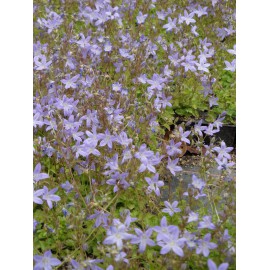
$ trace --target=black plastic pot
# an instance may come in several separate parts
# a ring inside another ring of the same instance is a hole
[[[220,126],[220,131],[214,134],[214,137],[218,140],[224,141],[228,147],[234,147],[235,150],[236,148],[236,126],[232,125],[226,125],[226,124],[221,127]],[[196,124],[191,119],[191,121],[180,120],[176,123],[178,124],[185,123],[186,127],[186,130],[188,130],[193,126]],[[205,140],[205,143],[208,144],[210,143],[210,137],[207,136]],[[202,124],[204,125],[208,125],[206,122]],[[173,126],[172,129],[174,128]]]

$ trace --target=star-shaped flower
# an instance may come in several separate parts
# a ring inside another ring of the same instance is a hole
[[[178,206],[178,201],[174,201],[171,205],[168,201],[165,201],[164,203],[166,207],[167,208],[165,208],[161,211],[167,213],[171,216],[175,215],[173,214],[181,211],[180,208],[176,207]]]

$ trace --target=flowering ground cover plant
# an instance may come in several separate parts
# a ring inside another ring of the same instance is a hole
[[[146,1],[132,0],[124,1],[102,0],[98,1],[70,0],[48,1],[34,0],[34,99],[33,103],[34,155],[33,190],[34,214],[34,269],[194,269],[235,269],[235,180],[230,174],[235,165],[232,156],[233,148],[222,141],[216,141],[214,136],[226,121],[235,122],[235,1]],[[201,154],[199,171],[190,176],[188,187],[179,181],[177,189],[167,192],[169,184],[181,171],[182,145],[188,145]],[[176,124],[175,113],[185,117],[195,116],[197,120],[193,127],[188,122]],[[173,124],[175,128],[167,140],[164,134]],[[214,167],[220,173],[215,177],[208,172]],[[205,137],[211,138],[208,144]]]

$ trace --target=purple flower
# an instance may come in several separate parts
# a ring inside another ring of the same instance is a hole
[[[161,101],[158,96],[155,100],[154,105],[155,109],[159,112],[160,112],[161,107],[162,103],[161,105]],[[151,96],[153,93],[151,90],[150,92]]]
[[[214,131],[213,127],[214,129],[214,125],[211,123],[210,123],[206,130],[205,129],[204,133],[210,136],[213,136],[213,134],[219,132],[220,130],[219,129],[215,129]]]
[[[196,213],[191,211],[189,214],[188,219],[187,223],[188,221],[188,223],[193,222],[198,220],[199,215]]]
[[[73,268],[71,269],[74,270],[84,270],[85,268],[83,265],[72,259],[70,262]]]
[[[154,164],[153,158],[149,159],[147,161],[143,161],[140,166],[138,170],[138,172],[144,172],[147,168],[150,172],[155,173],[156,173],[156,168],[154,167],[155,163]]]
[[[195,189],[196,187],[199,191],[203,191],[202,190],[205,186],[205,182],[201,179],[196,176],[197,175],[192,175],[192,184]]]
[[[72,270],[101,270],[104,268],[101,268],[95,264],[99,263],[104,261],[103,260],[97,259],[90,260],[86,260],[81,263],[79,263],[76,261],[72,259],[71,262],[72,268],[73,266]],[[88,268],[85,268],[86,267]]]
[[[203,135],[202,131],[206,130],[207,127],[205,126],[201,126],[202,124],[202,120],[200,120],[194,127],[194,132],[200,136],[202,137]]]
[[[195,64],[194,59],[196,58],[193,54],[193,50],[189,50],[189,51],[184,50],[186,54],[186,56],[182,56],[184,57],[182,58],[186,60],[186,62],[190,62],[191,64]]]
[[[229,241],[231,237],[228,232],[228,229],[226,229],[225,228],[224,233],[221,239],[223,241]]]
[[[147,77],[147,75],[145,74],[143,74],[138,77],[138,81],[143,84],[146,84],[148,80]]]
[[[112,86],[112,90],[116,92],[120,92],[122,88],[122,86],[118,81],[117,83],[113,83]]]
[[[161,211],[167,213],[171,216],[175,215],[173,214],[181,211],[178,207],[177,209],[178,201],[174,201],[171,205],[168,201],[165,201],[164,203],[166,207],[167,208],[165,208]]]
[[[85,120],[86,120],[86,126],[89,128],[91,124],[96,125],[100,124],[99,123],[98,117],[97,115],[97,111],[95,110],[91,110],[87,109],[87,111],[86,115],[85,115],[80,119]],[[95,132],[96,131],[96,127],[92,127],[94,128],[93,129],[95,128]],[[94,132],[94,130],[92,131]]]
[[[174,143],[174,140],[170,140],[170,145],[168,145],[166,146],[167,154],[171,156],[178,155],[176,154],[180,154],[182,153],[182,149],[181,151],[180,147],[182,143],[183,142]]]
[[[170,70],[168,65],[166,65],[163,72],[164,72],[164,75],[170,78],[171,78],[171,76],[173,72],[174,71]]]
[[[53,207],[52,202],[55,201],[55,202],[60,201],[61,198],[57,195],[54,195],[54,194],[58,189],[59,188],[55,188],[49,191],[47,187],[45,185],[43,188],[44,191],[42,199],[47,201],[47,203],[50,209]]]
[[[38,163],[35,168],[33,174],[33,178],[34,182],[37,182],[44,179],[49,178],[49,175],[45,173],[41,173],[41,165],[42,164]]]
[[[83,264],[88,266],[89,268],[90,266],[90,270],[102,270],[104,269],[100,267],[95,264],[100,263],[104,261],[100,259],[91,259],[93,260],[88,259],[90,260],[85,260],[83,263]]]
[[[122,164],[126,161],[132,159],[132,157],[131,150],[128,148],[127,148],[123,151],[122,158],[123,156],[121,163]]]
[[[202,46],[207,48],[208,47],[212,45],[212,43],[208,42],[206,37],[204,40],[201,40],[200,38],[200,42]]]
[[[90,45],[90,50],[89,52],[90,56],[92,52],[92,55],[97,56],[99,56],[102,52],[102,48],[96,44],[92,44],[94,45]]]
[[[216,169],[221,170],[226,170],[235,165],[235,163],[233,162],[229,162],[229,164],[227,158],[224,158],[221,160],[217,158],[215,158],[215,159],[218,164],[218,168]]]
[[[221,40],[225,39],[225,38],[227,35],[227,30],[226,32],[225,28],[217,28],[217,32],[219,32],[217,34],[219,38],[220,36]]]
[[[182,127],[180,125],[179,130],[179,134],[181,138],[182,143],[183,142],[187,142],[185,143],[190,144],[190,141],[187,137],[190,135],[191,131],[186,131],[184,132]]]
[[[184,14],[185,15],[181,17],[182,21],[185,21],[188,26],[190,23],[194,23],[197,21],[193,19],[194,14],[193,12],[189,14],[188,13],[185,9]]]
[[[199,63],[196,62],[195,64],[197,65],[198,69],[198,70],[203,71],[209,73],[208,67],[211,65],[205,61],[207,60],[202,59],[201,58]]]
[[[96,18],[94,18],[98,20],[95,23],[96,26],[98,26],[104,23],[110,19],[108,11],[107,13],[106,10],[102,10],[98,13],[97,11]],[[104,7],[103,5],[100,7]]]
[[[118,171],[119,170],[118,159],[118,153],[116,153],[113,157],[109,159],[109,158],[107,159],[108,161],[105,165],[104,167],[105,169],[110,168],[110,170],[114,172],[114,171]]]
[[[107,226],[109,213],[105,213],[103,210],[99,211],[95,210],[95,214],[92,215],[87,218],[89,220],[96,219],[95,223],[95,227],[99,227],[101,224],[105,224],[103,225]]]
[[[212,144],[208,145],[203,145],[203,147],[204,147],[206,151],[205,152],[205,156],[208,156],[212,158],[214,157],[213,152],[212,150],[213,146]]]
[[[88,140],[86,143],[84,143],[82,147],[83,147],[83,151],[85,154],[82,153],[81,155],[87,157],[85,156],[90,156],[88,155],[93,154],[95,156],[99,156],[102,154],[96,149],[97,145],[95,141],[93,141],[89,143],[88,144]]]
[[[128,59],[132,61],[134,60],[134,54],[130,54],[128,49],[122,48],[120,48],[119,51],[120,55],[123,57]]]
[[[112,226],[108,229],[107,233],[107,237],[103,242],[103,244],[108,245],[116,244],[116,245],[119,251],[120,250],[123,248],[123,240],[129,240],[133,238],[135,236],[126,232],[126,228],[124,225],[120,224],[119,226]]]
[[[61,186],[66,192],[67,193],[71,192],[73,188],[73,185],[70,184],[69,181],[64,182],[66,183],[61,184]]]
[[[176,53],[175,54],[168,56],[168,58],[175,67],[179,67],[180,65],[180,61],[181,63],[182,59],[179,59],[179,55],[180,54]]]
[[[214,7],[219,1],[220,0],[212,0],[212,6]]]
[[[157,241],[160,241],[162,239],[162,235],[164,234],[168,234],[174,230],[178,228],[177,227],[173,225],[167,225],[167,221],[165,216],[161,218],[160,226],[155,226],[154,225],[153,230],[158,233],[157,237]]]
[[[47,48],[48,44],[47,43],[45,44],[41,44],[40,41],[37,41],[37,43],[34,43],[33,46],[34,56],[38,56],[42,54],[42,52],[46,53],[47,52]]]
[[[225,61],[226,67],[224,70],[229,70],[227,71],[235,72],[236,68],[236,60],[234,59],[231,63],[227,61]]]
[[[50,120],[45,119],[44,122],[45,125],[47,125],[46,130],[47,131],[52,130],[56,131],[57,129],[57,125],[56,120],[55,118],[51,118]]]
[[[52,257],[52,254],[50,250],[49,250],[45,252],[43,256],[37,255],[36,254],[33,258],[36,263],[34,267],[34,270],[52,270],[52,266],[56,266],[61,264],[61,261],[56,258]]]
[[[201,91],[204,95],[204,97],[207,97],[208,95],[213,93],[213,90],[211,89],[211,85],[203,82],[202,85],[204,87],[203,91]]]
[[[191,31],[195,36],[199,36],[199,34],[200,33],[196,32],[197,27],[195,24],[193,27],[192,25]]]
[[[155,192],[157,196],[160,196],[160,192],[159,187],[160,187],[164,186],[164,182],[159,180],[159,175],[157,172],[152,178],[146,177],[145,178],[145,179],[147,182],[149,186],[148,186],[147,190],[150,194],[153,190]]]
[[[169,16],[168,19],[168,23],[163,26],[164,29],[166,29],[166,32],[173,30],[171,29],[176,29],[177,18],[176,18],[172,20]]]
[[[122,61],[119,60],[118,62],[114,63],[115,68],[115,72],[118,73],[122,70],[122,67],[123,69],[124,70],[126,69],[124,68],[123,67],[123,65]]]
[[[198,246],[196,250],[196,254],[200,254],[202,253],[205,257],[209,257],[208,256],[210,252],[209,250],[211,249],[215,249],[217,246],[217,244],[210,242],[211,238],[211,234],[209,233],[205,235],[203,239],[199,239],[198,242]]]
[[[80,143],[78,142],[73,146],[72,147],[73,152],[76,152],[75,156],[76,156],[77,159],[80,155],[86,157],[87,155],[85,147],[85,145],[80,145]],[[81,171],[81,170],[77,165],[76,167],[78,170],[76,171]]]
[[[104,51],[106,52],[110,52],[112,49],[112,45],[110,41],[106,41],[104,45]]]
[[[33,202],[37,204],[43,204],[43,202],[41,198],[38,197],[44,194],[44,189],[40,189],[33,192]]]
[[[176,160],[171,160],[169,156],[168,160],[168,164],[166,168],[168,168],[173,175],[175,176],[175,172],[182,171],[182,168],[181,167],[176,165],[178,163],[179,159],[180,158],[174,159]]]
[[[130,185],[125,179],[128,175],[128,173],[124,173],[120,174],[119,172],[114,173],[116,174],[111,175],[111,178],[105,182],[108,183],[106,184],[113,185],[114,187],[113,191],[116,192],[119,190],[119,186],[122,186],[123,189],[127,189]]]
[[[140,24],[144,23],[146,18],[147,18],[148,14],[143,15],[141,11],[140,11],[137,17],[136,18],[138,24]]]
[[[35,57],[34,56],[34,61],[36,65],[35,69],[38,70],[45,70],[49,69],[50,64],[51,66],[52,61],[50,61],[46,62],[46,57],[44,55],[40,55]],[[39,60],[40,59],[42,60]]]
[[[127,136],[126,132],[123,131],[117,136],[116,137],[117,142],[123,146],[127,146],[132,143],[132,139]]]
[[[68,76],[67,74],[66,79],[62,79],[61,81],[64,85],[65,83],[65,89],[67,89],[71,88],[75,89],[77,86],[76,82],[80,76],[80,74],[77,75],[73,77],[71,79],[69,74]]]
[[[188,61],[181,63],[182,67],[183,65],[185,69],[185,72],[189,72],[187,71],[189,70],[193,72],[197,71],[196,70],[195,66],[196,62],[194,61]]]
[[[112,144],[114,140],[115,142],[115,136],[111,135],[108,129],[106,129],[105,134],[100,134],[99,137],[101,139],[100,146],[104,146],[107,145],[111,150],[112,148]]]
[[[172,107],[172,104],[169,102],[172,98],[172,96],[167,97],[163,94],[165,93],[162,93],[161,98],[162,98],[161,102],[162,106],[162,108],[166,108],[168,105],[168,107]]]
[[[226,112],[224,112],[220,115],[219,116],[214,122],[213,125],[218,129],[223,126],[223,122],[225,118],[225,116],[221,116],[225,114],[226,116]]]
[[[70,53],[68,53],[67,60],[65,66],[65,67],[69,67],[72,71],[73,70],[76,68],[77,65],[77,61],[73,58],[75,57],[71,57]]]
[[[165,11],[163,10],[159,12],[158,10],[156,13],[158,17],[158,19],[162,20],[166,20],[165,19],[167,15]]]
[[[195,234],[191,233],[186,230],[185,229],[183,236],[183,237],[185,240],[186,245],[190,248],[192,249],[192,248],[196,247],[196,243]]]
[[[162,247],[160,254],[164,255],[165,254],[172,250],[173,252],[179,256],[184,256],[183,248],[185,241],[185,239],[183,238],[179,238],[179,230],[177,226],[176,229],[172,230],[169,234],[162,234],[161,239],[158,243],[158,245]]]
[[[198,8],[194,11],[195,15],[196,13],[198,17],[200,17],[204,15],[207,15],[208,14],[206,10],[207,10],[208,7],[204,7],[202,8],[199,4]]]
[[[153,151],[149,150],[147,150],[147,148],[146,144],[142,144],[140,147],[138,152],[136,152],[134,156],[142,162],[147,162],[149,158],[150,158],[154,155]]]
[[[125,224],[126,228],[129,228],[130,224],[138,219],[136,218],[134,218],[130,216],[130,211],[127,209],[125,209],[122,213],[121,211],[121,216],[125,216],[126,215],[125,221],[124,222],[124,226]]]
[[[211,58],[213,55],[209,53],[208,49],[206,49],[202,52],[201,50],[199,55],[198,57],[200,60],[200,62],[205,63],[207,62],[207,58]]]
[[[33,127],[36,128],[37,126],[42,127],[44,123],[43,120],[43,119],[40,113],[38,112],[36,113],[35,114],[33,118]]]
[[[56,13],[52,11],[48,13],[48,18],[46,21],[43,17],[42,19],[38,18],[38,23],[43,27],[49,28],[48,29],[48,33],[50,34],[53,30],[57,28],[62,24],[63,20],[61,16]]]
[[[67,121],[67,119],[64,119],[64,126],[65,130],[72,130],[77,129],[81,126],[81,122],[79,122],[75,121],[74,115],[70,115]]]
[[[206,228],[211,229],[212,229],[212,230],[216,228],[216,227],[211,221],[212,217],[210,216],[204,216],[203,219],[203,221],[199,222],[198,227],[200,229]]]
[[[190,186],[193,188],[189,191],[191,192],[184,192],[183,195],[186,196],[192,195],[196,200],[202,197],[204,197],[207,195],[203,193],[202,194],[203,189],[205,186],[205,182],[201,179],[199,179],[196,175],[192,175],[192,184],[190,185],[189,183],[189,188]]]
[[[152,234],[152,229],[150,228],[144,232],[137,228],[135,228],[135,233],[136,231],[137,236],[134,236],[130,242],[132,244],[139,244],[139,252],[141,253],[145,251],[147,245],[151,246],[155,246],[155,242],[151,239],[150,238]]]
[[[218,98],[216,97],[210,97],[209,100],[209,107],[211,108],[213,106],[218,106],[218,102],[217,104]]]
[[[69,116],[73,111],[77,111],[77,107],[76,107],[79,101],[79,100],[74,101],[74,98],[69,98],[64,95],[62,99],[58,98],[56,98],[56,101],[55,105],[57,109],[63,109],[64,113],[65,116]]]
[[[82,137],[84,134],[84,132],[78,131],[79,127],[76,128],[71,131],[72,137],[76,142],[82,142]]]
[[[227,270],[227,269],[229,265],[228,263],[223,263],[221,264],[217,267],[215,263],[210,259],[208,259],[208,269],[211,270]]]
[[[78,41],[75,42],[82,48],[86,48],[90,46],[89,42],[90,38],[90,37],[89,35],[86,39],[83,33],[80,33],[80,35],[81,39]]]
[[[154,73],[156,74],[153,74],[152,78],[147,80],[147,83],[151,85],[149,88],[151,90],[155,89],[160,90],[162,90],[163,86],[163,83],[166,82],[166,78],[164,78],[158,74]]]
[[[92,131],[93,132],[87,131],[85,132],[88,137],[88,138],[84,140],[84,144],[90,145],[94,143],[95,143],[95,147],[97,145],[98,141],[102,138],[104,134],[98,133],[96,131],[96,126],[93,126]]]
[[[228,159],[232,158],[231,157],[230,154],[227,154],[233,150],[233,147],[226,147],[226,145],[224,141],[221,142],[221,147],[215,147],[212,149],[218,153],[218,157],[217,158],[221,160],[224,157]]]
[[[224,28],[224,29],[226,32],[227,36],[231,35],[236,32],[234,31],[236,30],[234,30],[232,25],[231,24],[229,28]]]
[[[233,49],[230,49],[226,51],[229,52],[231,54],[236,55],[236,45],[234,45]]]
[[[124,262],[128,264],[129,262],[129,260],[125,258],[127,255],[125,252],[119,252],[115,257],[115,261],[118,262]]]

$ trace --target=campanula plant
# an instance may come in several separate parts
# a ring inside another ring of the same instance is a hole
[[[33,193],[34,213],[33,230],[34,252],[33,261],[34,269],[81,269],[90,270],[109,269],[235,269],[235,180],[232,171],[235,166],[233,147],[215,139],[215,135],[225,122],[235,122],[235,73],[236,69],[235,22],[235,1],[215,1],[105,0],[54,0],[50,1],[34,0],[34,26],[33,67],[34,71],[33,118],[34,145],[33,152]],[[197,153],[199,170],[190,174],[186,183],[180,179],[185,170],[183,154],[188,150]],[[185,118],[193,117],[194,125],[179,122],[178,116]],[[177,182],[177,187],[171,188],[173,182]]]

